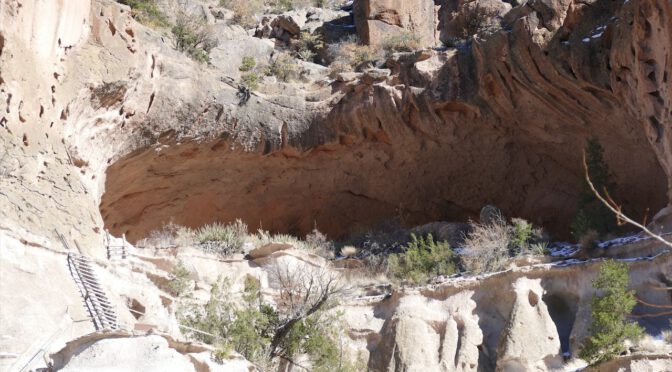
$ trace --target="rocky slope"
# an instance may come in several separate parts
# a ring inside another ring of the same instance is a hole
[[[160,332],[178,334],[170,314],[170,298],[157,282],[158,260],[134,257],[129,264],[108,263],[104,245],[104,229],[135,242],[170,221],[190,226],[242,218],[252,227],[304,235],[316,225],[332,237],[341,237],[400,215],[408,225],[474,217],[483,204],[495,203],[510,215],[526,217],[560,235],[566,232],[581,184],[581,151],[588,136],[600,139],[626,209],[638,217],[666,206],[672,177],[671,142],[672,4],[665,0],[530,2],[514,7],[502,2],[481,0],[464,5],[432,0],[355,2],[354,22],[361,39],[376,44],[384,33],[417,32],[427,48],[451,41],[473,7],[495,9],[502,17],[502,29],[486,37],[472,39],[458,48],[437,48],[392,55],[383,66],[333,81],[324,67],[305,63],[307,77],[301,83],[268,83],[241,106],[236,82],[243,55],[268,60],[275,52],[274,41],[250,36],[247,31],[212,16],[216,1],[189,1],[190,10],[212,24],[221,43],[211,52],[211,65],[199,64],[176,50],[169,36],[135,22],[128,8],[109,0],[71,0],[65,1],[5,0],[0,3],[0,304],[0,366],[11,369],[30,362],[49,343],[51,347],[93,331],[78,293],[66,265],[66,251],[54,231],[60,232],[80,252],[97,260],[95,266],[124,322],[159,325]],[[354,355],[361,350],[370,370],[511,370],[560,366],[562,351],[575,351],[583,325],[594,264],[568,267],[532,267],[477,280],[467,280],[395,293],[390,297],[344,305],[351,329],[349,342]],[[665,291],[645,291],[646,286],[670,286],[670,254],[632,264],[634,288],[650,302],[669,306],[672,299]],[[205,285],[213,282],[219,272],[263,271],[245,259],[225,264],[211,258],[196,269]],[[181,363],[193,359],[176,355],[158,339],[138,340],[143,346],[156,344]],[[126,309],[136,299],[149,314],[140,322]],[[73,371],[97,360],[88,353],[69,367]],[[531,329],[544,332],[530,337]]]

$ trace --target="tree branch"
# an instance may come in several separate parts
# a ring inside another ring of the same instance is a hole
[[[590,188],[596,197],[609,209],[616,215],[619,221],[623,221],[639,228],[653,238],[668,246],[666,247],[672,248],[672,243],[666,240],[659,235],[652,232],[645,226],[635,221],[624,214],[619,207],[607,193],[607,198],[601,195],[596,189],[590,178],[586,157],[586,153],[584,149],[583,154],[583,161],[585,176],[587,182]]]

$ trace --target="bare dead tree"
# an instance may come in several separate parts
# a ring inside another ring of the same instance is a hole
[[[611,197],[605,187],[603,191],[605,195],[604,197],[595,187],[590,177],[586,157],[586,153],[584,149],[583,154],[583,162],[585,177],[588,184],[591,190],[598,199],[610,210],[614,213],[621,224],[628,223],[639,228],[651,237],[666,245],[667,247],[672,248],[672,243],[666,240],[661,236],[653,232],[643,225],[637,222],[623,213],[621,206],[616,203]]]
[[[334,299],[344,292],[345,288],[341,281],[340,276],[327,265],[317,267],[306,264],[292,266],[285,264],[278,264],[271,274],[271,278],[278,287],[278,311],[282,315],[271,341],[270,346],[270,357],[280,357],[293,363],[289,354],[287,356],[282,344],[293,328],[303,320],[321,310],[328,308],[332,304]]]

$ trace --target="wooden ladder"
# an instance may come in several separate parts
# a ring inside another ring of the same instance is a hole
[[[84,300],[88,312],[96,330],[109,329],[119,329],[116,313],[113,306],[109,301],[104,291],[101,287],[98,281],[90,261],[87,257],[74,253],[68,253],[68,265],[72,276]]]
[[[104,289],[100,286],[90,259],[83,255],[73,252],[65,239],[60,233],[56,232],[62,243],[68,251],[67,258],[67,262],[70,273],[84,301],[85,306],[96,330],[111,329],[120,329],[119,325],[114,307],[109,301]]]

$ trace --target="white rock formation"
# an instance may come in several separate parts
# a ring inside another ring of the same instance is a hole
[[[559,336],[555,325],[542,298],[544,294],[544,290],[541,285],[541,279],[529,279],[524,277],[517,280],[513,286],[516,295],[515,302],[498,348],[497,370],[505,372],[530,371],[542,371],[562,367],[562,361]]]

